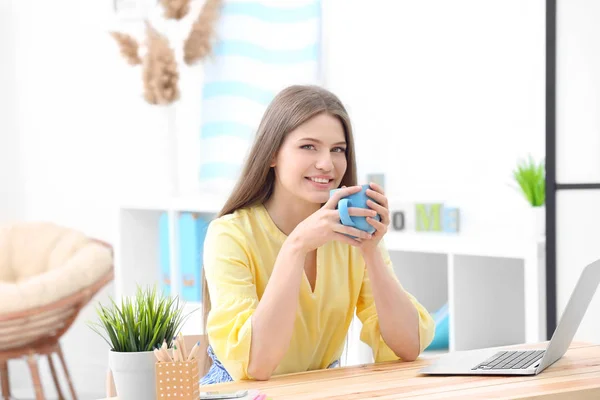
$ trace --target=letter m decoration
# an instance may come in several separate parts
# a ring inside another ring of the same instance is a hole
[[[455,208],[444,208],[442,204],[415,204],[416,224],[416,231],[442,232],[448,232],[455,233],[459,231],[459,209]]]
[[[442,231],[441,222],[441,212],[443,205],[441,204],[415,204],[416,220],[416,231]]]

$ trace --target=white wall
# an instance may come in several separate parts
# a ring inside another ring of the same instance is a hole
[[[12,4],[6,1],[0,1],[0,60],[0,117],[0,223],[6,223],[17,220],[21,217],[21,208],[18,201],[22,196],[20,185],[20,165],[18,152],[19,148],[17,131],[16,100],[14,96],[16,83],[15,56],[16,44],[14,36],[14,26]]]
[[[600,12],[600,3],[593,0],[563,0],[557,2],[557,116],[556,120],[557,182],[562,184],[581,183],[600,183],[600,121],[597,116],[600,103],[600,32],[596,17]],[[598,244],[600,221],[600,190],[560,190],[557,195],[557,313],[560,317],[584,266],[600,257],[600,248]],[[597,292],[577,333],[577,339],[600,343],[600,296]]]
[[[530,153],[539,160],[544,154],[544,136],[545,2],[541,0],[452,0],[393,1],[329,0],[324,14],[334,23],[324,28],[328,42],[326,50],[326,82],[348,106],[355,128],[359,170],[363,179],[367,173],[385,171],[389,196],[402,201],[445,201],[460,207],[463,218],[464,236],[498,233],[513,234],[522,230],[528,209],[520,194],[513,189],[511,174],[518,158]]]

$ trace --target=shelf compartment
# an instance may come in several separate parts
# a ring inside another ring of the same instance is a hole
[[[465,255],[452,255],[449,261],[449,291],[450,351],[457,351],[524,343],[526,339],[525,310],[525,284],[524,261],[520,259],[499,258]]]

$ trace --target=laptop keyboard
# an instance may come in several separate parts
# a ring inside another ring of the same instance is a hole
[[[526,369],[542,358],[546,350],[537,350],[535,351],[502,351],[497,353],[485,361],[472,368],[472,370],[495,370],[518,369]]]

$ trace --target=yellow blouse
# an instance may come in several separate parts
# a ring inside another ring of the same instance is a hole
[[[234,380],[247,379],[251,338],[251,317],[264,292],[280,249],[287,236],[278,229],[263,205],[239,210],[215,220],[209,226],[205,240],[203,262],[211,300],[211,310],[208,316],[206,331],[214,352]],[[360,339],[372,348],[375,362],[399,359],[382,339],[370,282],[366,272],[364,261],[358,249],[343,243],[333,241],[317,249],[317,271],[314,293],[305,274],[300,289],[299,307],[289,348],[273,375],[325,368],[341,356],[354,310],[363,324]],[[420,351],[429,345],[433,338],[435,328],[433,320],[425,308],[411,295],[407,293],[419,313]],[[380,247],[390,271],[390,277],[398,282],[385,246],[381,243]]]

